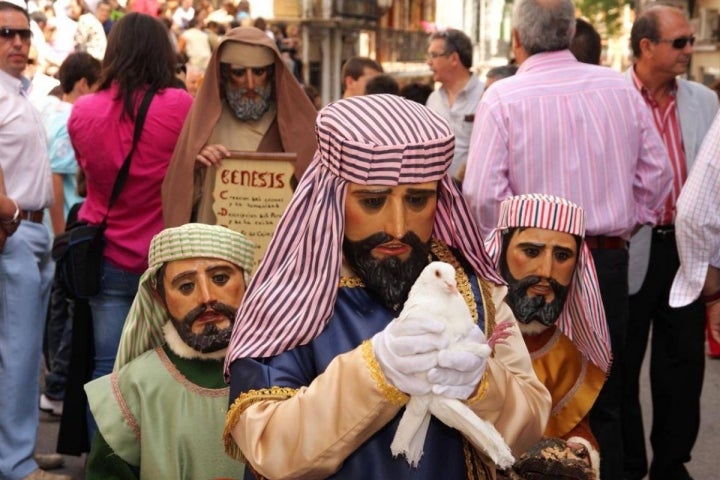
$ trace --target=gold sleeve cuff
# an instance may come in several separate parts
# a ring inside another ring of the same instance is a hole
[[[483,399],[486,394],[488,390],[489,384],[489,375],[487,367],[483,374],[482,378],[478,387],[475,395],[467,399],[466,402],[469,406],[470,405]]]
[[[372,348],[372,344],[370,340],[366,340],[361,344],[362,354],[370,374],[378,389],[387,400],[393,405],[402,406],[406,404],[409,400],[409,396],[404,393],[389,383],[382,372],[381,368],[376,359]]]
[[[240,420],[240,415],[249,407],[253,404],[265,400],[284,400],[292,397],[297,393],[297,389],[285,387],[272,387],[267,389],[251,390],[241,394],[233,403],[226,416],[225,427],[223,436],[225,451],[231,458],[245,462],[244,456],[232,437],[231,432]]]

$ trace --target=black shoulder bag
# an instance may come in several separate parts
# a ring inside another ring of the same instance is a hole
[[[146,93],[139,108],[136,119],[132,146],[122,165],[115,181],[105,216],[99,225],[94,225],[80,220],[66,227],[66,231],[55,237],[52,248],[52,257],[55,261],[62,281],[71,297],[85,299],[95,296],[100,292],[104,243],[104,231],[106,227],[109,212],[120,194],[128,175],[132,156],[140,137],[145,119],[154,91],[150,89]]]

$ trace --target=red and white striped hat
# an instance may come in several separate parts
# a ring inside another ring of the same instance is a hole
[[[445,120],[422,105],[394,95],[370,95],[349,98],[332,103],[319,112],[316,124],[318,146],[313,161],[303,176],[277,228],[243,301],[233,333],[226,361],[226,369],[236,358],[272,356],[309,342],[322,332],[333,312],[342,262],[342,243],[345,229],[344,206],[348,183],[389,186],[439,181],[438,198],[433,235],[461,252],[479,276],[499,284],[505,283],[497,272],[484,249],[479,229],[463,198],[459,188],[446,173],[454,154],[454,136]]]
[[[565,306],[558,320],[558,326],[590,361],[607,373],[612,361],[612,356],[607,324],[593,260],[589,249],[583,240]],[[553,230],[584,237],[585,231],[585,212],[581,207],[563,198],[542,194],[526,194],[507,198],[501,203],[498,224],[488,237],[486,243],[488,253],[499,268],[502,245],[502,235],[508,228],[523,227]]]

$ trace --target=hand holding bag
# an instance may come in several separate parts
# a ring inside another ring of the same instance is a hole
[[[100,292],[104,243],[104,230],[106,229],[109,212],[121,192],[129,172],[131,158],[140,136],[148,108],[154,94],[153,90],[149,89],[145,94],[139,109],[135,125],[132,148],[126,157],[115,181],[105,216],[99,226],[80,221],[74,223],[68,226],[65,232],[55,237],[52,249],[52,256],[69,295],[75,298],[87,299],[95,296]]]

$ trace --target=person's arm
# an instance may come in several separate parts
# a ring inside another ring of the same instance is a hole
[[[500,109],[496,97],[492,91],[488,91],[480,101],[475,117],[470,143],[464,178],[462,184],[463,195],[480,227],[483,237],[487,236],[497,223],[500,202],[513,193],[510,188],[508,176],[508,160],[509,156],[507,128],[502,119]]]
[[[57,235],[65,231],[64,199],[63,174],[52,173],[53,193],[53,202],[49,208],[50,217],[54,234]]]
[[[0,167],[0,252],[2,252],[8,237],[9,237],[16,231],[20,220],[15,217],[19,212],[19,208],[16,202],[6,195],[6,191],[3,172]]]
[[[409,397],[387,383],[373,355],[370,341],[333,359],[324,372],[313,380],[307,387],[299,386],[307,381],[301,378],[303,366],[293,350],[265,362],[249,359],[236,360],[231,367],[231,385],[239,382],[243,393],[233,403],[227,416],[225,437],[226,451],[236,458],[244,458],[260,475],[270,478],[298,478],[302,476],[324,478],[337,471],[347,457],[376,432],[394,418]],[[265,385],[297,385],[297,388],[289,387],[259,388],[258,381]]]
[[[694,165],[677,201],[676,230],[676,239],[680,263],[680,267],[673,282],[670,297],[670,306],[681,307],[697,299],[700,294],[710,295],[720,289],[720,282],[715,273],[720,265],[720,212],[717,207],[720,203],[720,114],[715,119],[699,151]]]
[[[109,479],[118,480],[139,480],[139,473],[138,469],[123,461],[112,449],[99,431],[92,443],[85,469],[85,480],[105,480]]]
[[[534,371],[528,351],[509,306],[504,301],[507,291],[507,287],[494,287],[492,291],[492,299],[497,309],[495,320],[496,324],[505,321],[513,321],[512,335],[495,347],[494,356],[489,359],[486,372],[476,396],[468,399],[467,403],[478,416],[493,423],[512,450],[514,455],[518,456],[542,437],[550,413],[551,399],[549,392],[538,379]]]
[[[716,342],[720,342],[720,268],[711,265],[708,268],[706,279],[703,289],[702,294],[706,302],[706,306],[707,320],[710,332],[713,338]]]
[[[183,33],[178,36],[177,44],[177,48],[179,53],[187,55],[186,54],[186,37]]]

